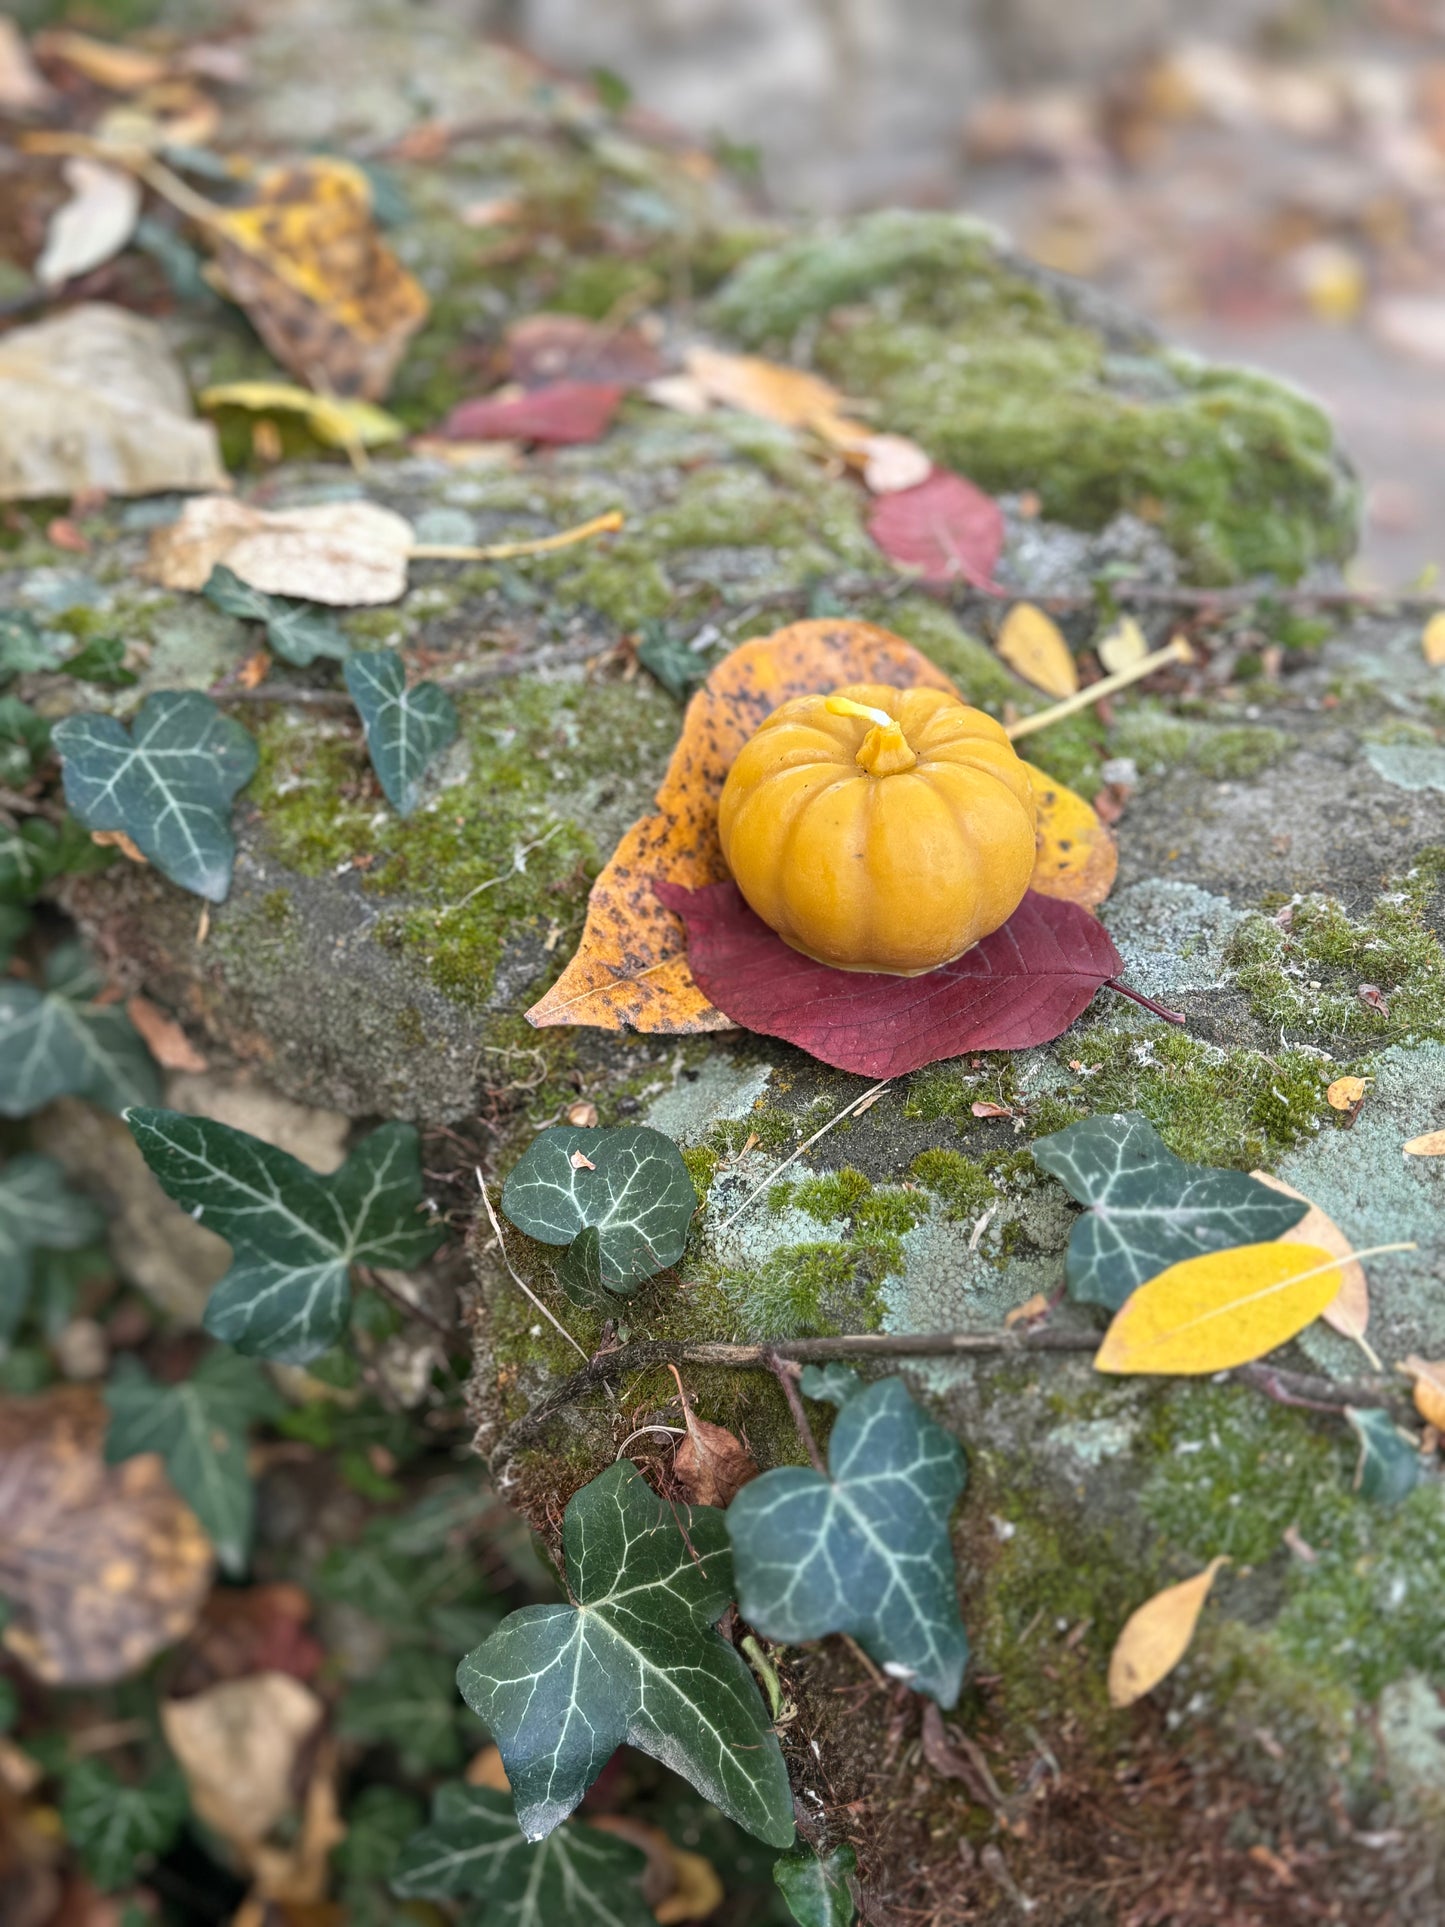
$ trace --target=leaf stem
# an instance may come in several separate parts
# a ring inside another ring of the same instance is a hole
[[[1007,727],[1006,734],[1014,741],[1045,728],[1093,704],[1172,663],[1183,663],[1195,660],[1194,651],[1184,637],[1176,636],[1166,646],[1147,655],[1137,662],[1094,683],[1046,709],[1030,715]]]
[[[763,1362],[777,1380],[787,1401],[794,1424],[814,1469],[825,1479],[829,1476],[827,1466],[811,1428],[797,1383],[800,1367],[795,1363],[770,1350],[764,1354]]]
[[[1185,1025],[1188,1021],[1185,1015],[1170,1010],[1116,978],[1109,978],[1104,981],[1104,986],[1144,1007],[1167,1022],[1178,1025]]]
[[[480,561],[506,560],[554,551],[605,533],[618,531],[625,526],[622,510],[613,509],[584,523],[543,538],[484,546],[441,544],[413,544],[407,552],[411,559]]]
[[[588,1356],[585,1350],[572,1336],[520,1275],[513,1264],[506,1247],[501,1225],[491,1203],[480,1167],[475,1167],[475,1174],[480,1196],[505,1266],[514,1281],[527,1297],[568,1343],[586,1360]]]

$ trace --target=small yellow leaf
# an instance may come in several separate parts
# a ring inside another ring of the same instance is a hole
[[[1126,615],[1097,645],[1097,654],[1107,672],[1114,674],[1129,668],[1150,653],[1148,641],[1136,619]]]
[[[1124,1626],[1111,1654],[1108,1673],[1108,1689],[1111,1705],[1125,1708],[1147,1693],[1173,1670],[1189,1648],[1203,1607],[1219,1568],[1228,1561],[1228,1555],[1219,1555],[1197,1576],[1159,1592],[1134,1612]]]
[[[996,645],[998,654],[1023,678],[1049,695],[1062,698],[1075,694],[1078,688],[1077,668],[1066,641],[1055,623],[1035,605],[1025,602],[1011,608],[1001,627]]]
[[[1413,1379],[1413,1396],[1416,1407],[1422,1417],[1439,1431],[1445,1432],[1445,1360],[1425,1360],[1412,1353],[1397,1365],[1397,1369]]]
[[[1341,1260],[1319,1246],[1272,1241],[1213,1252],[1175,1264],[1137,1288],[1115,1316],[1094,1359],[1095,1369],[1115,1373],[1209,1374],[1259,1358],[1294,1336],[1322,1312],[1340,1290]]]
[[[1445,1156],[1445,1130],[1438,1130],[1423,1134],[1406,1142],[1403,1149],[1406,1154],[1416,1156]]]
[[[1425,626],[1421,641],[1422,653],[1426,662],[1435,666],[1445,666],[1445,609],[1431,616]]]
[[[1326,1093],[1327,1100],[1331,1107],[1341,1111],[1350,1111],[1361,1102],[1366,1092],[1365,1081],[1352,1075],[1335,1079],[1328,1087]]]
[[[200,393],[200,404],[208,409],[230,406],[260,413],[294,413],[301,414],[318,440],[337,448],[369,448],[405,438],[406,426],[378,406],[364,401],[323,396],[287,383],[255,380],[212,385]]]
[[[1319,1314],[1334,1330],[1358,1343],[1378,1370],[1379,1360],[1365,1339],[1370,1313],[1368,1286],[1363,1266],[1353,1257],[1354,1248],[1335,1222],[1302,1194],[1277,1177],[1256,1169],[1250,1176],[1271,1189],[1310,1204],[1305,1216],[1280,1237],[1280,1241],[1321,1248],[1346,1261],[1342,1266],[1338,1292]]]

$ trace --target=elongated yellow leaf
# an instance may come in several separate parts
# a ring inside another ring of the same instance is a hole
[[[1023,678],[1046,693],[1059,698],[1071,696],[1079,689],[1075,662],[1063,635],[1051,618],[1033,604],[1023,602],[1013,605],[1005,618],[997,639],[997,653]]]
[[[1202,1572],[1153,1596],[1133,1613],[1122,1630],[1111,1655],[1108,1673],[1108,1695],[1113,1706],[1126,1707],[1148,1692],[1172,1671],[1189,1648],[1203,1607],[1219,1568],[1229,1560],[1226,1554],[1214,1558]]]
[[[1257,1359],[1295,1335],[1320,1314],[1340,1289],[1341,1261],[1322,1247],[1273,1241],[1212,1252],[1174,1265],[1136,1289],[1112,1321],[1094,1361],[1095,1369],[1115,1373],[1207,1374]]]
[[[1445,1433],[1445,1360],[1428,1360],[1411,1353],[1396,1365],[1397,1370],[1412,1378],[1414,1402],[1421,1416],[1438,1430]]]
[[[1337,1294],[1323,1309],[1320,1316],[1333,1329],[1358,1343],[1378,1370],[1380,1361],[1364,1338],[1370,1315],[1368,1284],[1363,1266],[1355,1259],[1353,1246],[1333,1220],[1303,1194],[1273,1175],[1257,1170],[1250,1175],[1270,1188],[1310,1205],[1305,1217],[1280,1237],[1283,1242],[1322,1248],[1343,1261]]]
[[[1445,1129],[1430,1132],[1407,1141],[1403,1147],[1404,1153],[1415,1156],[1436,1156],[1445,1155]]]
[[[1426,662],[1436,666],[1445,666],[1445,611],[1438,611],[1426,622],[1421,641],[1422,653]]]
[[[363,400],[325,396],[287,383],[259,380],[215,384],[202,391],[199,401],[207,410],[229,405],[260,413],[293,413],[301,415],[319,440],[337,448],[371,447],[404,438],[405,426],[377,405]]]

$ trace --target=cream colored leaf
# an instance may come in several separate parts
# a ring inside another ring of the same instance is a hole
[[[296,1805],[293,1781],[298,1755],[321,1721],[325,1708],[317,1695],[296,1678],[282,1672],[262,1672],[222,1682],[186,1699],[162,1702],[160,1716],[165,1738],[184,1772],[194,1813],[246,1858]]]
[[[908,438],[897,434],[876,434],[868,437],[864,446],[864,462],[863,475],[866,487],[874,494],[893,493],[914,487],[927,479],[933,468],[931,457],[919,445]]]
[[[645,385],[644,392],[647,398],[656,404],[686,415],[699,416],[708,413],[713,403],[706,388],[692,376],[683,374],[657,377]]]
[[[72,195],[51,218],[44,247],[35,267],[35,277],[42,287],[50,290],[107,262],[127,244],[134,230],[141,206],[141,189],[133,176],[88,157],[69,157],[64,164],[64,177]]]
[[[37,112],[50,106],[55,98],[54,92],[35,66],[18,25],[7,16],[0,16],[0,108],[18,114]]]
[[[88,302],[0,339],[0,501],[68,496],[93,489],[115,496],[229,488],[212,425],[193,419],[186,381],[159,326],[150,320],[109,304]]]
[[[365,501],[345,501],[268,513],[223,496],[205,496],[187,504],[177,522],[153,533],[146,572],[168,588],[200,591],[219,562],[252,586],[271,594],[295,596],[334,606],[374,605],[395,601],[405,592],[413,533],[409,524],[395,512]]]
[[[1097,653],[1104,668],[1111,674],[1128,669],[1150,653],[1148,641],[1136,619],[1126,615],[1097,645]]]
[[[1421,649],[1425,661],[1434,666],[1445,666],[1445,609],[1431,616],[1425,625],[1421,640]]]
[[[1363,1267],[1353,1256],[1354,1247],[1335,1223],[1319,1207],[1281,1179],[1257,1169],[1250,1176],[1276,1191],[1310,1204],[1307,1214],[1278,1240],[1321,1248],[1344,1261],[1338,1293],[1319,1314],[1334,1330],[1360,1344],[1377,1369],[1380,1361],[1364,1338],[1370,1315],[1368,1284]]]
[[[1182,1659],[1192,1641],[1202,1609],[1220,1567],[1228,1562],[1228,1555],[1219,1555],[1200,1573],[1155,1595],[1132,1613],[1122,1630],[1111,1654],[1108,1672],[1108,1692],[1112,1706],[1128,1707],[1162,1681]]]
[[[1021,677],[1049,695],[1064,699],[1078,691],[1077,669],[1068,645],[1056,624],[1041,610],[1031,603],[1023,602],[1013,605],[1005,618],[997,639],[997,652]]]
[[[1426,1360],[1412,1353],[1397,1364],[1396,1369],[1412,1378],[1414,1402],[1420,1415],[1440,1432],[1445,1433],[1445,1360]]]
[[[1340,1260],[1319,1246],[1294,1244],[1276,1240],[1212,1252],[1175,1264],[1137,1288],[1115,1316],[1094,1359],[1095,1369],[1115,1373],[1208,1374],[1259,1358],[1291,1338],[1316,1318],[1339,1291]]]
[[[1407,1141],[1403,1147],[1404,1153],[1414,1156],[1445,1156],[1445,1129],[1425,1133]]]
[[[831,384],[805,370],[756,357],[735,355],[696,345],[685,356],[686,373],[712,401],[788,426],[805,426],[838,417],[844,407],[843,398]]]

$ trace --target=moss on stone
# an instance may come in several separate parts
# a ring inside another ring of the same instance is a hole
[[[933,1148],[918,1154],[909,1167],[910,1175],[943,1204],[947,1218],[956,1221],[972,1221],[997,1197],[997,1188],[984,1163],[951,1149]]]

